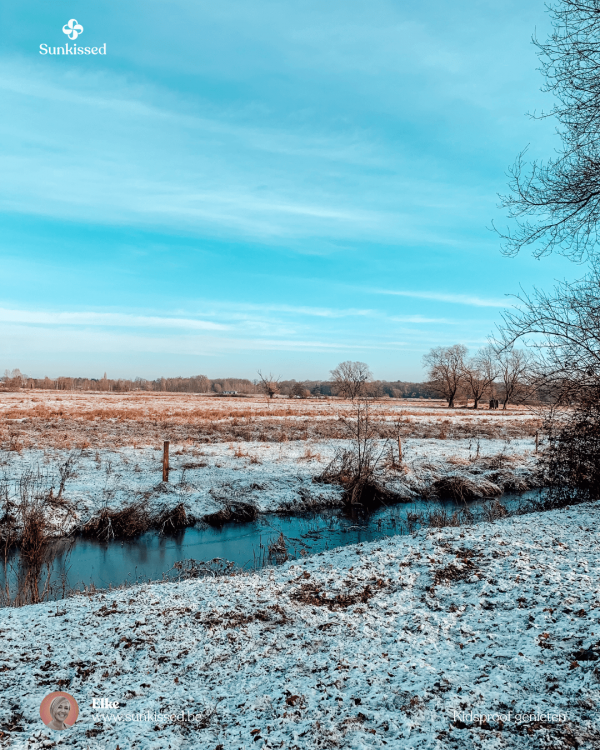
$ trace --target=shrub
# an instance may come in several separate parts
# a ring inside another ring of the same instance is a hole
[[[595,383],[585,389],[576,408],[563,414],[561,418],[554,417],[546,425],[548,432],[548,446],[542,455],[541,462],[545,483],[548,487],[547,500],[553,507],[578,502],[594,501],[600,499],[600,462],[597,458],[600,454],[600,383]]]
[[[350,448],[339,448],[330,463],[320,475],[314,478],[315,482],[341,485],[344,489],[344,498],[350,505],[367,504],[375,504],[386,499],[392,499],[393,495],[382,485],[381,476],[383,468],[383,459],[389,448],[387,440],[382,445],[377,441],[378,433],[371,420],[369,403],[365,401],[357,404],[355,408],[355,420],[340,416],[340,421],[350,439]]]

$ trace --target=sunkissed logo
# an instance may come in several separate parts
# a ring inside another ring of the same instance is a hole
[[[83,47],[76,44],[70,45],[68,43],[64,46],[52,47],[46,44],[40,44],[39,54],[44,55],[106,55],[106,43],[98,47]],[[74,41],[84,32],[83,26],[75,19],[70,19],[62,28],[63,33],[70,39]]]
[[[63,32],[72,40],[77,39],[79,35],[83,33],[84,29],[75,19],[70,19],[67,24],[63,27]]]

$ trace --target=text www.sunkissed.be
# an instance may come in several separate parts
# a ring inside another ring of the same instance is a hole
[[[130,722],[179,722],[183,721],[194,722],[199,722],[204,718],[204,714],[187,711],[181,711],[177,713],[166,714],[150,711],[145,712],[129,713],[97,713],[92,716],[92,720],[112,724]]]

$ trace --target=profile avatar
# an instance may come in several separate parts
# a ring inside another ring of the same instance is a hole
[[[56,731],[63,731],[71,727],[76,721],[78,714],[78,707],[76,702],[69,694],[60,692],[61,693],[53,693],[45,697],[40,707],[40,715],[44,723],[49,728]]]

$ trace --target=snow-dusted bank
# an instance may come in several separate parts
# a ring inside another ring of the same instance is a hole
[[[52,503],[50,508],[55,534],[65,534],[84,524],[104,507],[116,509],[141,500],[151,512],[183,504],[190,518],[200,519],[238,501],[253,505],[259,513],[296,511],[342,504],[341,487],[313,482],[339,449],[348,447],[349,441],[329,440],[307,442],[210,444],[197,448],[172,443],[170,461],[172,469],[169,483],[162,483],[162,455],[159,449],[127,447],[112,451],[85,450],[81,451],[31,450],[4,453],[0,476],[8,481],[8,489],[18,498],[20,491],[19,479],[27,473],[41,474],[46,491],[53,487],[53,499],[59,493],[62,466],[69,455],[77,456],[70,468],[59,503]],[[403,467],[385,470],[384,482],[401,498],[410,499],[420,495],[429,496],[440,480],[454,477],[466,480],[475,492],[485,496],[501,495],[503,491],[522,491],[536,485],[534,438],[507,439],[408,439],[403,441]],[[396,444],[380,442],[384,450],[381,466],[388,462],[388,450],[397,450]]]
[[[250,575],[153,585],[0,612],[1,654],[0,744],[14,749],[51,747],[58,737],[39,722],[39,701],[52,690],[65,689],[80,703],[80,720],[57,739],[60,746],[83,748],[222,748],[454,748],[596,748],[600,745],[599,702],[600,606],[600,507],[587,505],[462,528],[445,528],[346,548]],[[117,708],[99,708],[101,699],[119,703]]]

